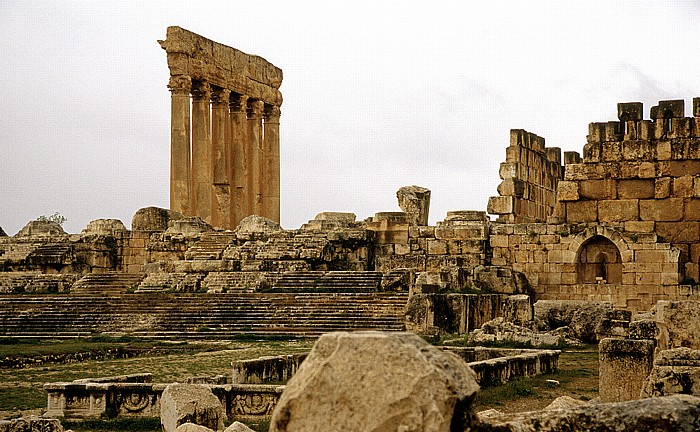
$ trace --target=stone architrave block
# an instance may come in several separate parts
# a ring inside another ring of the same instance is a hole
[[[652,370],[655,344],[653,340],[638,340],[606,338],[599,343],[600,362],[599,371],[599,391],[601,402],[620,402],[639,399],[642,388],[647,377]]]
[[[471,402],[478,389],[474,373],[460,357],[432,346],[413,333],[364,332],[338,332],[324,334],[318,339],[308,357],[288,383],[273,413],[269,432],[300,431],[449,431],[452,425],[471,427]]]
[[[160,402],[161,408],[161,422],[164,432],[174,432],[181,424],[192,423],[214,430],[224,430],[223,426],[226,416],[221,403],[208,387],[204,385],[188,384],[181,384],[175,383],[167,386],[163,391]]]

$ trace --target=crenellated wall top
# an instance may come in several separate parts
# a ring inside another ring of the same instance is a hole
[[[283,77],[282,70],[261,57],[247,54],[234,48],[216,42],[176,26],[169,26],[166,39],[158,42],[167,53],[167,59],[171,77],[189,77],[193,80],[206,82],[214,86],[229,90],[261,101],[269,105],[278,106],[282,104],[282,95],[279,90]]]

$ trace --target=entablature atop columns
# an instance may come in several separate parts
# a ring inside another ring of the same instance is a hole
[[[172,26],[167,29],[166,41],[159,41],[162,48],[166,51],[168,64],[172,77],[186,76],[196,81],[207,82],[211,85],[230,90],[239,94],[243,94],[273,106],[281,106],[283,99],[279,90],[283,77],[282,70],[261,57],[247,54],[236,49],[208,39],[189,31],[176,26]]]

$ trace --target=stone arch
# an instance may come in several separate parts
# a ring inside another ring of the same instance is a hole
[[[609,239],[601,235],[595,235],[584,242],[580,247],[577,253],[576,262],[577,283],[603,283],[618,284],[622,283],[622,257],[619,248]]]

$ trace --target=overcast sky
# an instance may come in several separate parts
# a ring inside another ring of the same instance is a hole
[[[644,101],[646,119],[651,106],[663,99],[686,99],[686,115],[692,115],[691,99],[700,96],[700,7],[698,1],[476,2],[432,2],[168,1],[0,1],[0,226],[12,236],[31,219],[59,212],[68,219],[63,228],[77,234],[94,218],[119,218],[129,227],[134,212],[145,206],[169,207],[169,97],[166,55],[156,41],[165,38],[167,26],[177,25],[250,54],[260,55],[284,71],[281,129],[282,226],[295,229],[321,211],[350,211],[362,219],[381,211],[399,211],[394,192],[401,186],[414,184],[432,189],[431,223],[444,218],[448,210],[470,209],[483,210],[499,183],[498,166],[504,159],[511,128],[522,128],[545,137],[547,146],[581,152],[589,122],[616,120],[616,102]]]

